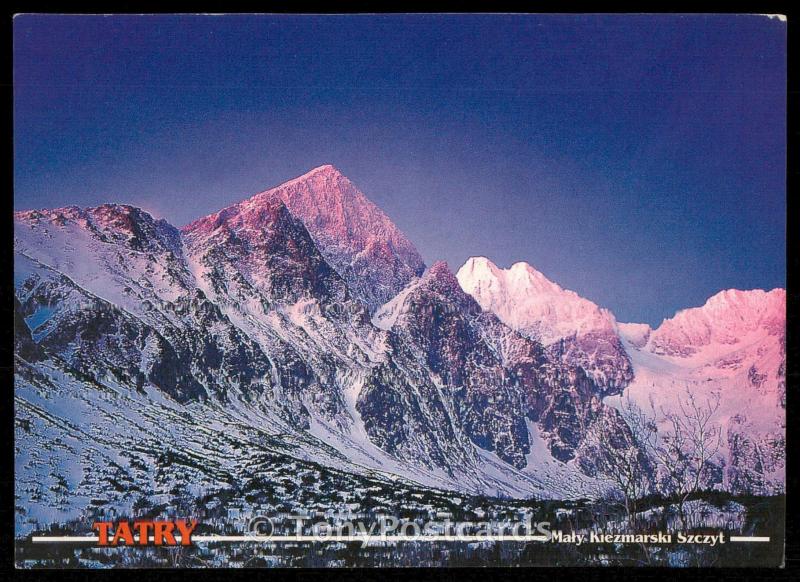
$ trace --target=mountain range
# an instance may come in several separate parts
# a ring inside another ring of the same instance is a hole
[[[417,249],[390,219],[333,166],[327,165],[179,228],[136,207],[117,204],[15,212],[15,334],[16,501],[18,530],[75,517],[93,506],[124,512],[143,504],[189,502],[220,491],[272,486],[277,496],[304,501],[346,481],[366,492],[387,487],[524,498],[573,498],[603,494],[609,485],[598,472],[604,453],[597,441],[619,450],[638,446],[620,405],[625,398],[660,411],[676,410],[684,393],[721,399],[714,421],[724,433],[716,486],[735,492],[765,494],[783,490],[785,465],[785,290],[722,291],[700,307],[684,310],[654,329],[644,324],[619,323],[611,312],[552,282],[526,262],[502,269],[484,257],[472,257],[455,273],[442,261],[427,267]]]

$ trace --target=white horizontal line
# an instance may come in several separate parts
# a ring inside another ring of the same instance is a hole
[[[265,536],[243,535],[236,536],[226,535],[198,535],[191,538],[193,542],[252,542],[263,543],[296,542],[384,542],[394,543],[406,541],[417,542],[440,542],[463,541],[467,542],[486,541],[548,541],[549,537],[542,535],[501,535],[491,536],[469,535],[430,535],[417,537],[398,535],[343,535],[339,536],[277,535],[269,537]],[[35,543],[86,543],[99,542],[99,536],[34,536],[30,539]],[[175,535],[176,541],[181,541],[181,536]],[[149,536],[149,541],[153,541],[153,536]]]
[[[379,542],[394,543],[406,541],[417,542],[445,542],[462,541],[466,542],[489,541],[536,541],[547,542],[549,538],[543,535],[526,535],[522,536],[506,535],[485,536],[471,535],[430,535],[417,537],[398,535],[345,535],[339,536],[277,535],[269,537],[265,536],[243,535],[198,535],[192,537],[192,541],[205,543],[236,542],[276,543],[291,542]],[[34,536],[30,539],[35,543],[99,543],[99,536]],[[730,542],[770,542],[771,537],[747,536],[730,536]],[[175,538],[179,543],[182,537],[176,534]],[[153,536],[149,536],[149,541],[154,541]]]
[[[87,542],[99,542],[99,537],[95,536],[34,536],[30,539],[35,543],[39,542],[54,543],[67,543],[72,542],[76,543]]]
[[[349,535],[327,536],[306,536],[285,535],[281,536],[264,537],[252,536],[195,536],[191,539],[200,542],[232,541],[259,542],[263,543],[303,541],[308,542],[360,542],[364,541],[385,542],[398,542],[409,541],[414,542],[465,541],[469,542],[480,541],[548,541],[549,537],[542,535],[522,535],[518,536],[510,535],[483,536],[473,535],[427,535],[423,536],[385,535]]]

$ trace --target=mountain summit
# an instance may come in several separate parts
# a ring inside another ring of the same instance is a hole
[[[183,232],[214,229],[229,221],[246,222],[253,228],[257,228],[262,207],[278,200],[282,201],[290,212],[305,225],[326,260],[345,280],[352,291],[365,302],[371,313],[391,299],[416,276],[421,275],[425,268],[423,260],[416,248],[391,220],[346,177],[332,165],[323,165],[283,184],[187,225]]]
[[[513,328],[522,330],[542,343],[548,345],[572,335],[584,335],[591,332],[614,332],[615,322],[613,314],[574,292],[562,288],[527,263],[519,261],[507,269],[501,269],[486,257],[470,257],[456,274],[463,289],[473,296],[483,308],[495,312],[505,323]]]
[[[501,269],[486,257],[471,257],[458,271],[457,278],[464,291],[472,295],[481,307],[496,314],[503,323],[557,352],[569,362],[582,368],[608,393],[619,391],[633,378],[630,363],[618,335],[616,319],[610,311],[553,282],[526,262],[518,262],[507,269]]]
[[[653,351],[667,355],[686,356],[702,351],[726,352],[752,334],[762,332],[778,337],[783,334],[785,327],[786,294],[784,289],[774,289],[768,292],[761,290],[744,291],[731,289],[720,292],[713,296],[701,307],[686,309],[679,312],[672,318],[664,320],[660,326],[652,332],[651,341]]]

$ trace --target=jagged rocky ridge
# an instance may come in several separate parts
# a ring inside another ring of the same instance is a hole
[[[573,461],[581,444],[599,417],[606,415],[616,431],[625,438],[626,426],[613,409],[601,405],[597,387],[582,369],[553,358],[537,343],[508,328],[493,314],[482,310],[475,300],[464,292],[446,264],[441,262],[434,265],[425,275],[376,314],[375,323],[393,331],[403,346],[413,346],[415,355],[425,369],[432,372],[437,383],[448,391],[457,416],[473,442],[484,449],[495,452],[505,461],[519,468],[525,467],[530,447],[526,419],[539,424],[552,456],[563,462]]]
[[[616,349],[625,341],[629,353],[638,353],[621,330],[611,338],[603,325],[600,343],[580,325],[565,342],[514,324],[509,312],[467,294],[445,264],[436,264],[420,277],[424,266],[413,245],[333,167],[325,167],[179,229],[134,207],[120,205],[21,212],[15,215],[15,297],[18,410],[30,411],[18,427],[18,468],[24,476],[20,498],[44,494],[44,465],[59,463],[66,490],[85,481],[90,461],[73,456],[88,445],[86,435],[116,430],[107,419],[126,415],[133,402],[153,417],[168,414],[169,428],[151,436],[168,452],[138,458],[136,467],[171,457],[190,429],[226,426],[224,480],[197,472],[201,488],[233,483],[257,469],[250,432],[282,454],[362,475],[387,473],[404,476],[419,486],[518,496],[563,497],[591,494],[603,485],[593,477],[601,450],[586,444],[599,438],[630,447],[630,432],[616,409],[603,403],[603,397],[623,390],[631,377],[631,359]],[[779,485],[774,468],[764,468],[764,442],[748,440],[746,427],[729,447],[735,464],[729,486],[745,489],[769,472],[765,487]],[[41,438],[74,443],[72,453],[31,459],[22,450],[43,445]],[[201,459],[212,441],[195,441],[193,455]],[[113,438],[104,445],[102,456],[116,457]],[[88,424],[88,433],[78,430],[74,422]],[[70,505],[66,492],[56,503]]]

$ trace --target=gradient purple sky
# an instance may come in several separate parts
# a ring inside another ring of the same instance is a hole
[[[771,288],[785,285],[786,23],[757,16],[476,16],[124,16],[108,17],[24,15],[14,20],[15,130],[15,205],[17,209],[123,202],[141,206],[178,226],[329,162],[338,167],[409,235],[428,263],[445,258],[455,271],[469,255],[484,255],[504,267],[523,259],[552,279],[613,310],[620,320],[657,324],[680,308],[699,305],[722,288]]]

